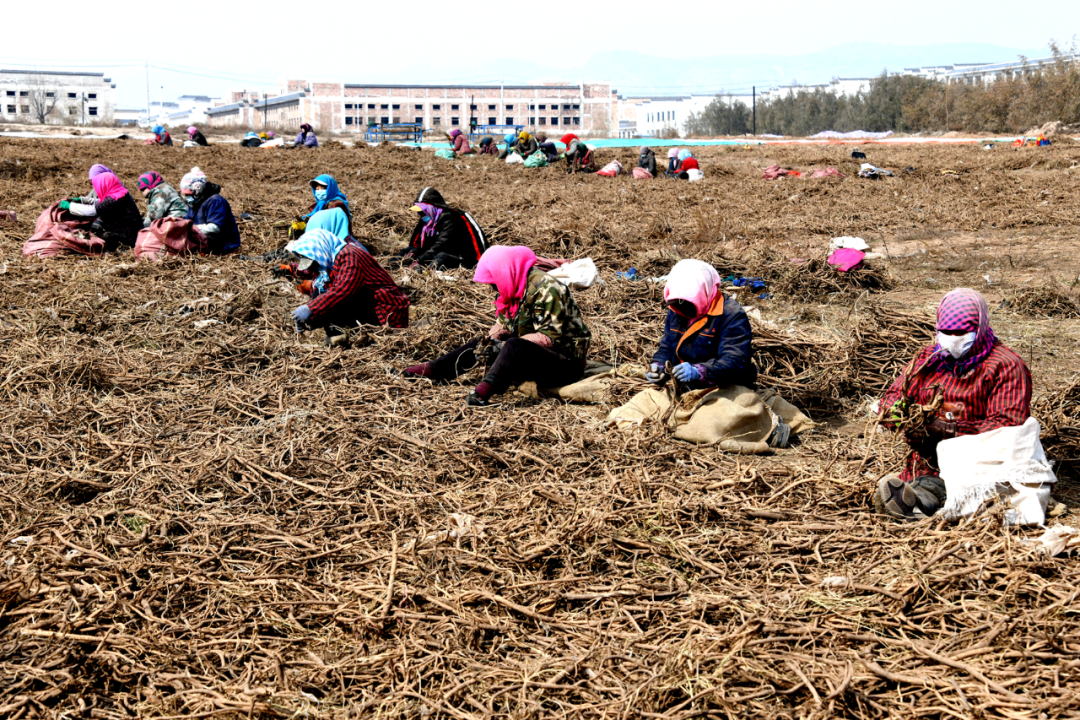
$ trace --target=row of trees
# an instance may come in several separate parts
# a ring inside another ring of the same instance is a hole
[[[1076,59],[1076,43],[1066,52],[1051,43],[1054,62],[1037,67],[1026,67],[1011,76],[984,83],[958,84],[912,76],[891,76],[884,74],[872,80],[868,90],[850,96],[820,89],[799,91],[757,102],[757,133],[803,136],[829,130],[844,132],[855,130],[908,132],[953,131],[1019,133],[1030,127],[1057,120],[1070,124],[1080,122],[1080,63]],[[684,128],[691,135],[735,135],[751,133],[752,112],[744,103],[720,95],[700,113],[691,116]]]

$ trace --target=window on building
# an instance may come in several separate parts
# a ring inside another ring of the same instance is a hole
[[[7,91],[6,95],[8,96],[6,97],[15,97],[16,95],[15,91]]]
[[[366,109],[373,110],[376,108],[375,104],[368,104]]]
[[[574,105],[573,106],[573,110],[577,111],[580,110],[580,105],[576,104]]]
[[[354,118],[351,116],[346,116],[345,119],[345,125],[352,125],[354,122]]]
[[[479,107],[475,104],[471,104],[470,106],[470,110],[473,111],[477,110],[478,108]]]
[[[392,107],[393,110],[398,110],[400,109],[400,105],[398,104],[394,104]]]
[[[30,107],[27,105],[22,105],[21,108],[21,113],[25,114],[29,114],[30,112]]]
[[[571,125],[571,118],[569,117],[564,117],[563,120],[562,125],[567,126]]]
[[[578,126],[582,123],[580,123],[581,118],[576,116],[573,119],[573,124]]]
[[[495,125],[497,122],[497,117],[488,117],[488,124],[491,125]]]
[[[559,123],[559,118],[555,117],[553,117],[549,120],[551,120],[551,125],[556,127]]]
[[[28,91],[19,91],[19,96],[22,97],[28,97],[29,94]]]
[[[491,111],[495,111],[497,106],[492,104],[489,104],[488,106],[488,110]]]
[[[350,110],[353,109],[353,105],[351,104],[345,104],[344,107],[346,110]]]
[[[451,110],[455,111],[459,110],[459,105],[457,104],[452,104],[451,106]]]
[[[539,106],[539,110],[544,110],[546,109],[546,105],[542,104],[540,105]]]
[[[97,94],[93,93],[91,93],[86,96],[90,99],[95,99],[97,98]]]
[[[514,123],[514,118],[512,117],[506,117],[505,122],[505,124],[509,125],[513,125]]]
[[[423,105],[421,104],[415,104],[414,109],[418,111],[422,111],[423,109]]]
[[[531,112],[532,111],[536,110],[536,105],[534,104],[530,104],[528,108]]]
[[[46,92],[46,96],[47,98],[51,98],[55,97],[55,92]]]
[[[431,108],[435,111],[440,111],[441,109],[441,105],[439,104],[434,104]]]
[[[69,115],[77,115],[79,111],[79,108],[75,107],[69,107],[68,109]]]
[[[437,117],[433,117],[433,125],[437,126],[441,125],[441,117],[435,116]]]
[[[77,98],[77,94],[75,93],[67,93],[67,97],[70,99],[74,99]]]
[[[455,116],[451,116],[451,124],[455,126],[459,124],[459,117]]]
[[[7,113],[11,114],[15,114],[16,112],[16,106],[12,105],[7,105]]]
[[[546,121],[548,119],[544,117],[539,117],[539,121],[538,124],[542,126],[546,125]]]
[[[506,105],[505,106],[505,110],[508,111],[512,111],[514,107],[512,104],[508,104]]]
[[[415,117],[414,122],[417,124],[422,124],[423,122],[423,117],[417,116],[419,117]]]
[[[562,107],[563,110],[568,110],[572,107],[568,104],[564,104]]]
[[[381,104],[380,107],[380,109],[389,109],[389,105],[387,104]]]
[[[383,124],[389,124],[390,118],[386,116],[384,116],[380,118],[380,122]]]

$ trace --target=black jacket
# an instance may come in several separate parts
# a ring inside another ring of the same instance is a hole
[[[442,207],[442,212],[436,224],[433,236],[421,248],[422,236],[425,223],[421,218],[417,223],[412,234],[407,254],[412,255],[415,262],[422,264],[433,263],[436,255],[447,254],[461,259],[461,266],[470,268],[475,266],[487,245],[482,231],[472,218],[465,213],[450,208]]]
[[[514,149],[525,158],[527,158],[534,154],[540,148],[535,138],[530,137],[528,141],[524,142],[519,138],[514,144]]]
[[[109,244],[116,244],[134,247],[138,233],[143,229],[142,215],[132,195],[128,193],[119,199],[107,198],[95,203],[95,210],[103,232],[114,237],[105,238]]]
[[[647,154],[639,156],[638,167],[645,169],[654,177],[657,175],[656,156],[651,150]]]
[[[200,131],[196,131],[196,132],[191,139],[196,143],[201,146],[208,146],[209,144],[204,135]]]

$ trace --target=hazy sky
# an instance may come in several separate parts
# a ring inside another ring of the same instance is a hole
[[[869,42],[897,45],[979,42],[1018,48],[1044,49],[1051,38],[1068,45],[1080,30],[1080,1],[1048,0],[1030,8],[1001,0],[910,0],[904,3],[832,3],[778,0],[767,3],[718,3],[713,0],[673,3],[618,3],[584,0],[559,6],[526,4],[520,8],[542,7],[536,27],[530,30],[523,20],[531,13],[489,10],[500,5],[441,2],[384,3],[316,2],[272,3],[234,2],[194,3],[190,11],[139,4],[88,12],[85,2],[55,0],[47,4],[6,2],[4,28],[39,28],[35,31],[6,32],[0,48],[0,67],[73,67],[102,70],[117,82],[120,104],[144,105],[146,94],[143,60],[160,67],[150,69],[151,99],[156,100],[164,83],[164,98],[197,93],[219,94],[227,88],[273,86],[281,76],[377,82],[407,67],[413,83],[498,81],[497,76],[469,76],[470,66],[508,58],[571,70],[601,50],[633,50],[649,55],[677,58],[756,54],[799,55],[846,43]],[[941,63],[960,61],[964,58],[942,58]],[[47,18],[74,18],[54,23]]]

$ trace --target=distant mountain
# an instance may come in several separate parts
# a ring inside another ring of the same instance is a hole
[[[631,51],[603,51],[592,56],[583,66],[565,68],[509,59],[498,59],[470,65],[445,67],[433,78],[430,66],[403,68],[368,82],[438,83],[455,84],[481,82],[516,84],[540,79],[587,80],[611,80],[621,95],[675,95],[688,93],[749,92],[752,85],[761,88],[773,85],[825,83],[836,77],[875,77],[885,71],[896,72],[908,67],[962,63],[1014,61],[1021,55],[1031,58],[1049,56],[1049,49],[1021,49],[981,43],[964,43],[908,46],[867,43],[850,43],[799,55],[748,55],[677,59],[654,57]]]

